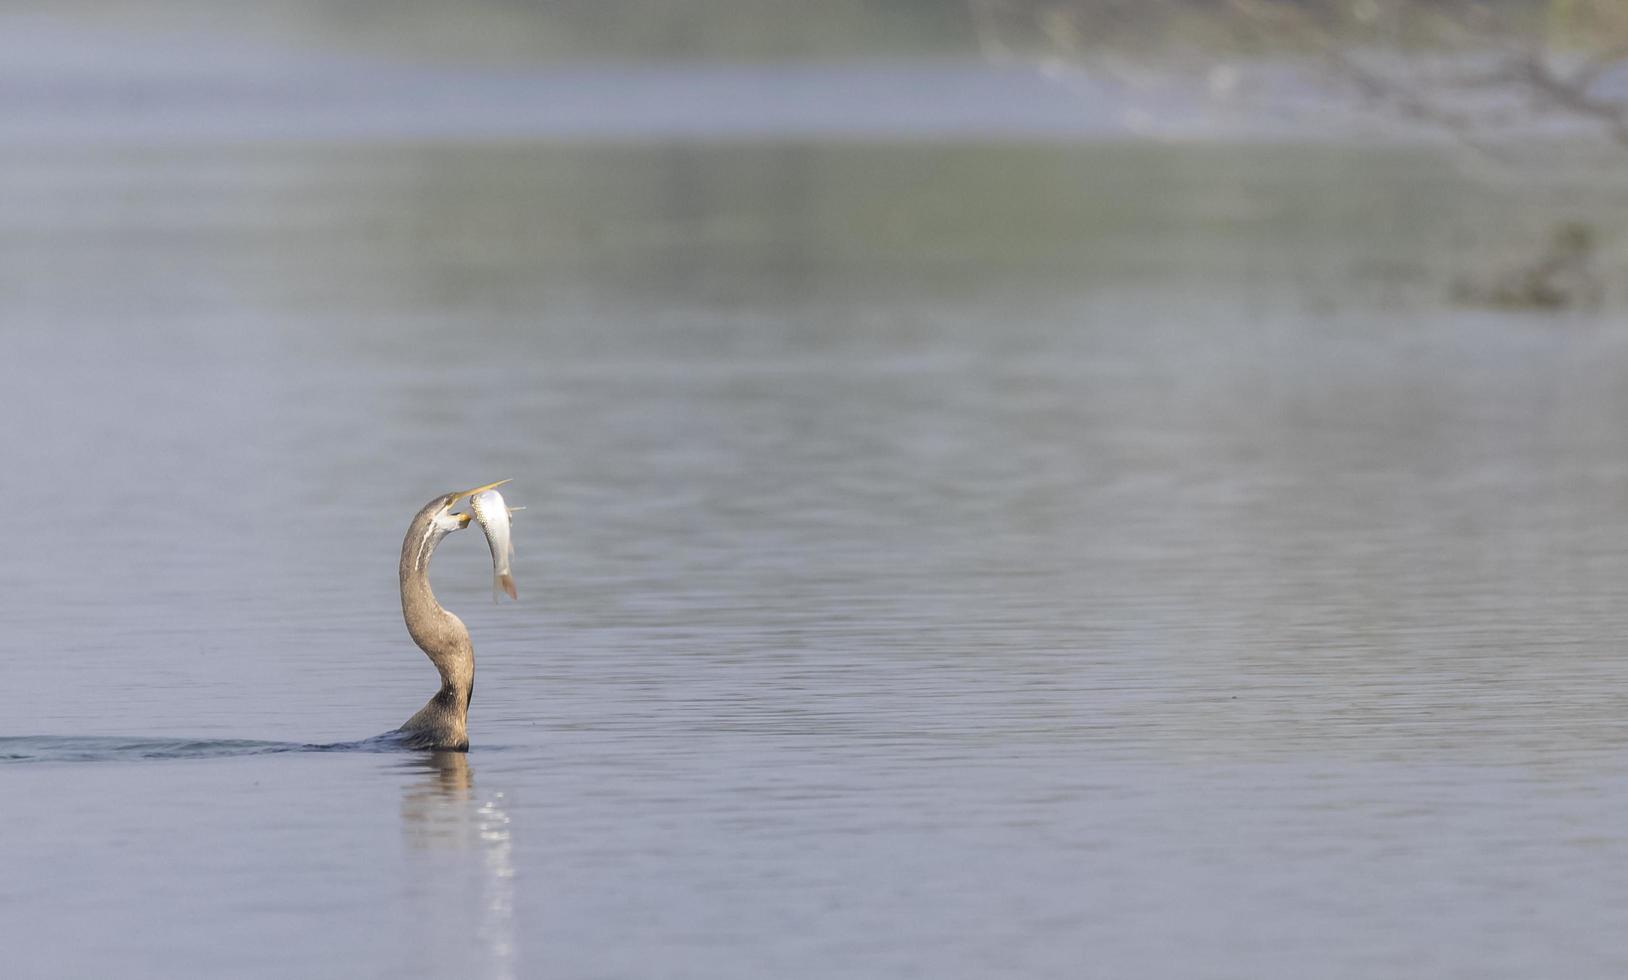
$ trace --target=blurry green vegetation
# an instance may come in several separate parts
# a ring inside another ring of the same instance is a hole
[[[1292,20],[1353,42],[1419,45],[1460,42],[1465,29],[1513,32],[1582,50],[1605,50],[1628,34],[1628,5],[1614,0],[817,0],[468,0],[455,4],[421,0],[280,0],[226,4],[201,0],[60,0],[49,6],[49,15],[123,28],[212,32],[343,48],[430,62],[520,63],[588,59],[751,61],[937,54],[972,56],[993,37],[1016,50],[1111,48],[1129,53],[1177,45],[1239,55],[1304,46],[1305,37],[1283,28]]]
[[[352,244],[365,252],[384,243],[412,255],[438,242],[437,265],[407,279],[445,297],[502,283],[525,292],[542,278],[509,275],[513,260],[600,279],[639,269],[649,285],[671,291],[756,281],[729,273],[728,264],[757,263],[766,283],[818,280],[834,270],[863,279],[870,268],[909,269],[957,290],[977,275],[1057,275],[1104,283],[1189,269],[1220,283],[1283,264],[1326,293],[1341,294],[1341,278],[1432,283],[1433,298],[1550,308],[1573,304],[1555,283],[1581,281],[1579,266],[1609,259],[1623,215],[1614,201],[1505,203],[1513,183],[1472,192],[1442,153],[1395,147],[1369,153],[1335,146],[847,147],[646,147],[635,151],[430,148],[368,159],[387,173],[411,160],[412,205],[364,216],[379,239]],[[1594,85],[1628,53],[1628,3],[1587,0],[782,0],[473,0],[455,5],[419,0],[287,0],[227,5],[204,0],[61,0],[46,16],[90,29],[207,34],[246,42],[430,64],[513,68],[572,61],[754,61],[983,56],[1005,62],[1075,60],[1083,69],[1166,51],[1200,52],[1177,68],[1230,69],[1256,54],[1315,55],[1358,95],[1412,119],[1477,138],[1479,122],[1435,98],[1459,85],[1498,85],[1534,115],[1568,114],[1628,145],[1628,102]],[[1499,52],[1496,70],[1449,82],[1403,70],[1421,46]],[[1375,66],[1365,56],[1386,46],[1405,57]],[[1583,239],[1549,231],[1587,227],[1587,247],[1556,248]],[[486,175],[473,183],[448,185],[449,173]],[[1541,175],[1557,157],[1545,145],[1536,160]],[[296,248],[282,258],[294,264],[321,250]],[[590,186],[601,173],[617,192]],[[1544,143],[1515,128],[1522,145]]]
[[[1149,54],[1173,48],[1201,49],[1220,54],[1255,55],[1303,52],[1331,38],[1353,45],[1375,44],[1417,51],[1487,41],[1516,41],[1564,47],[1579,52],[1614,52],[1628,32],[1628,5],[1615,0],[968,0],[981,30],[1016,49],[1074,50],[1089,47]]]
[[[117,160],[135,176],[117,195],[72,201],[93,222],[52,228],[48,244],[31,228],[42,262],[14,261],[0,281],[28,303],[131,305],[161,313],[193,301],[190,284],[200,280],[297,316],[369,307],[408,317],[478,308],[542,323],[575,305],[636,297],[658,310],[764,304],[791,307],[804,295],[843,296],[861,305],[929,287],[946,302],[999,290],[1029,297],[1077,297],[1152,286],[1200,306],[1242,296],[1327,308],[1373,304],[1438,307],[1453,281],[1517,263],[1557,219],[1554,209],[1469,181],[1441,155],[1422,148],[1252,145],[1169,146],[1124,143],[1077,145],[682,144],[619,146],[440,145],[222,150],[201,161],[179,150],[121,151]],[[176,291],[133,299],[128,256],[106,270],[105,242],[156,216],[166,220],[167,236],[140,260],[155,268],[188,267],[191,277],[136,276],[141,289]],[[87,286],[103,276],[122,287],[103,296]],[[1595,210],[1602,224],[1624,219],[1619,206]],[[178,200],[208,201],[208,208],[176,211]]]
[[[1598,305],[1602,292],[1593,268],[1600,235],[1598,202],[1620,189],[1623,154],[1628,149],[1628,4],[1618,0],[972,0],[982,49],[1006,60],[1049,65],[1070,64],[1079,71],[1113,77],[1147,73],[1190,77],[1218,103],[1252,107],[1258,115],[1298,101],[1357,116],[1455,140],[1471,170],[1501,177],[1516,193],[1539,194],[1557,188],[1594,197],[1580,221],[1576,204],[1544,234],[1526,234],[1525,256],[1456,280],[1451,293],[1457,302],[1506,308],[1559,309]]]
[[[428,63],[521,64],[593,59],[760,61],[946,53],[976,54],[970,9],[956,0],[616,0],[464,0],[456,4],[426,0],[287,0],[224,4],[207,0],[131,0],[119,3],[66,0],[51,5],[51,15],[124,29],[202,31],[361,52]]]

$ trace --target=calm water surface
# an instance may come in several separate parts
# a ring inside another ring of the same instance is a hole
[[[1628,330],[1617,317],[1545,318],[1451,310],[1437,302],[1458,262],[1482,249],[1496,201],[1420,154],[1258,149],[477,145],[244,148],[197,144],[183,150],[0,149],[1,404],[0,457],[11,516],[0,564],[5,710],[0,726],[0,939],[8,976],[1109,977],[1615,977],[1628,972],[1628,610]],[[394,560],[408,518],[434,493],[512,476],[521,603],[493,606],[481,538],[454,535],[435,558],[436,589],[472,630],[479,666],[468,757],[268,750],[365,737],[399,725],[433,691],[434,673],[400,626]]]

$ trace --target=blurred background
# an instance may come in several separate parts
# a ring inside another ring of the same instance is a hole
[[[892,977],[1618,977],[1628,970],[1624,627],[1628,625],[1628,331],[1622,319],[1628,189],[1628,14],[1604,0],[888,0],[64,2],[0,6],[0,478],[16,508],[1,555],[0,766],[0,937],[9,975]],[[521,603],[494,608],[480,540],[454,535],[436,556],[436,593],[469,624],[480,663],[468,759],[241,752],[237,738],[329,743],[392,729],[430,694],[433,676],[402,630],[394,569],[402,528],[431,495],[509,476]]]

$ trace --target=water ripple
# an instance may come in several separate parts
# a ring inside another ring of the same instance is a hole
[[[400,752],[415,751],[388,733],[370,739],[333,743],[309,743],[232,739],[138,738],[111,736],[22,736],[0,737],[0,763],[102,762],[119,761],[220,758],[289,753],[341,752]]]

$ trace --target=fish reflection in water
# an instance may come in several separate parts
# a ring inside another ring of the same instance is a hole
[[[422,964],[434,975],[512,977],[516,975],[514,940],[514,864],[510,821],[502,792],[482,793],[477,789],[468,756],[461,752],[434,752],[413,761],[404,768],[422,777],[405,785],[401,810],[412,894],[426,906],[410,925]]]

